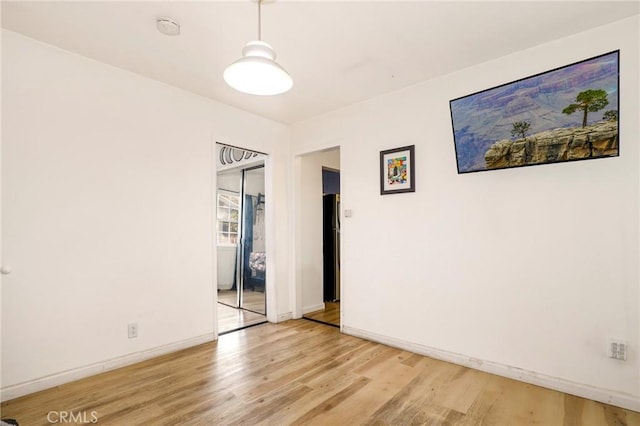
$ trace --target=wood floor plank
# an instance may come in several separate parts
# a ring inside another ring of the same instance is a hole
[[[344,419],[331,413],[327,418],[322,417],[328,412],[348,400],[351,396],[359,391],[369,383],[370,379],[365,377],[361,377],[355,381],[344,389],[317,404],[313,409],[307,412],[292,423],[292,425],[335,424],[344,422]]]
[[[372,418],[391,424],[407,424],[412,422],[414,417],[419,415],[427,406],[430,412],[435,410],[446,415],[450,409],[438,406],[433,401],[439,393],[442,384],[446,384],[452,377],[456,376],[462,367],[423,357],[423,361],[413,368],[419,373],[373,414]]]
[[[463,413],[467,412],[481,391],[484,387],[490,376],[482,372],[468,368],[462,368],[455,376],[442,385],[442,390],[434,400],[435,404]]]
[[[334,325],[336,326],[340,326],[340,302],[324,302],[325,307],[323,309],[305,314],[304,313],[304,317],[312,320]]]
[[[457,425],[460,420],[464,418],[464,414],[442,407],[430,405],[421,410],[405,424],[414,425],[447,426]]]
[[[317,421],[321,424],[334,424],[339,421],[343,424],[359,424],[367,419],[362,417],[362,411],[371,413],[375,412],[400,390],[415,378],[419,371],[397,362],[392,358],[387,358],[387,362],[379,363],[373,369],[369,368],[363,377],[371,379],[363,388],[335,407],[317,416]]]
[[[22,426],[51,425],[46,417],[48,412],[61,410],[98,415],[98,425],[168,425],[261,425],[270,426],[293,425],[445,425],[468,426],[482,425],[603,426],[640,426],[640,413],[623,409],[474,370],[342,334],[336,328],[304,320],[298,320],[277,324],[265,324],[222,336],[218,341],[201,345],[2,403],[2,418],[16,418]]]
[[[369,380],[361,376],[350,373],[346,373],[336,377],[334,380],[328,381],[313,389],[313,391],[298,400],[291,402],[278,416],[278,423],[285,425],[293,424],[300,421],[300,418],[305,417],[310,418],[315,416],[311,413],[321,412],[318,407],[325,407],[322,409],[330,409],[340,398],[344,396],[348,389],[359,388],[357,382],[364,381],[365,384]]]

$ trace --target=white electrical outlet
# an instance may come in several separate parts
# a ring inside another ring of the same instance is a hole
[[[625,341],[614,339],[610,339],[608,343],[608,357],[612,359],[620,360],[625,361],[627,360],[628,352],[628,345]]]
[[[138,336],[138,327],[137,323],[129,323],[128,326],[128,338],[130,339],[139,337]]]

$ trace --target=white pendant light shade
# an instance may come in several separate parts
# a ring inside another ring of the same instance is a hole
[[[223,77],[226,83],[233,88],[241,92],[254,95],[275,95],[283,93],[291,89],[293,85],[293,81],[289,74],[278,64],[275,61],[275,53],[270,45],[261,41],[251,41],[242,50],[243,57],[228,66],[224,72]]]

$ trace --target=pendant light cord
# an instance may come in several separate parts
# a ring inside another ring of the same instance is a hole
[[[262,0],[258,0],[258,41],[261,41],[261,6]]]

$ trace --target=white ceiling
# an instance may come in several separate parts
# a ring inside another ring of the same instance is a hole
[[[289,93],[273,97],[258,97],[239,93],[226,86],[222,78],[224,68],[241,56],[241,51],[246,43],[257,38],[257,3],[247,0],[227,1],[69,1],[2,1],[2,27],[111,65],[122,68],[283,123],[293,123],[441,75],[640,13],[640,2],[588,1],[523,1],[495,2],[473,1],[279,1],[262,5],[262,39],[274,46],[278,61],[294,78],[294,87]],[[181,24],[181,35],[177,37],[162,36],[156,29],[156,17],[169,16]]]

